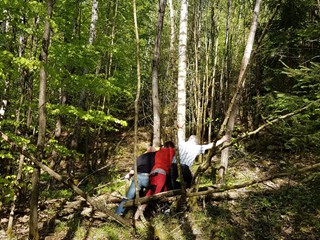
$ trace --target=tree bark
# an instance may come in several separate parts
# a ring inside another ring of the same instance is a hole
[[[169,9],[170,17],[170,44],[169,53],[170,51],[169,59],[170,57],[168,64],[166,74],[166,79],[173,79],[176,67],[175,64],[175,55],[174,57],[175,51],[174,45],[175,41],[175,32],[174,13],[174,7],[172,1],[173,0],[168,0]]]
[[[209,111],[209,116],[211,119],[208,129],[208,142],[211,142],[211,135],[213,131],[213,129],[212,129],[215,119],[214,108],[215,104],[216,88],[216,74],[219,56],[218,51],[219,45],[219,41],[220,23],[220,16],[219,14],[215,14],[214,7],[213,5],[212,10],[212,24],[213,28],[212,33],[212,41],[214,41],[214,59],[212,68],[211,79],[211,88],[210,99],[211,99]],[[218,1],[216,6],[219,11],[220,9],[220,1]]]
[[[91,21],[90,26],[89,41],[89,45],[92,45],[95,39],[96,35],[96,25],[98,18],[98,0],[93,0],[92,2],[92,6]]]
[[[160,117],[160,104],[159,100],[158,81],[158,69],[160,57],[160,47],[161,37],[163,26],[163,22],[165,11],[167,0],[159,0],[158,3],[158,16],[156,34],[155,45],[154,50],[154,54],[152,66],[152,88],[153,110],[153,146],[155,147],[159,147],[161,142],[160,135],[161,122]]]
[[[137,160],[136,162],[137,154],[138,132],[138,124],[139,108],[139,104],[141,85],[140,63],[140,48],[139,44],[140,44],[138,27],[137,16],[136,6],[136,2],[137,1],[133,0],[133,5],[134,27],[135,31],[136,47],[136,54],[137,76],[137,86],[135,102],[134,101],[135,111],[134,132],[134,159],[133,157],[134,165],[134,180],[136,191],[135,204],[139,209],[141,205],[140,202],[138,186],[137,169]],[[142,213],[141,214],[142,219],[144,219],[144,217]]]
[[[185,140],[185,130],[186,108],[186,88],[187,66],[187,30],[188,24],[187,26],[188,20],[188,0],[181,0],[180,20],[179,41],[179,49],[178,82],[178,95],[177,120],[178,128],[177,135],[178,143]],[[181,201],[182,203],[186,202],[185,184],[183,180],[179,155],[179,149],[177,149],[176,154],[179,178],[181,183],[182,191]]]
[[[178,104],[177,113],[178,135],[178,141],[185,141],[185,134],[186,126],[185,128],[186,114],[186,87],[187,65],[187,30],[188,24],[187,26],[188,16],[188,0],[183,0],[181,3],[180,19],[179,42],[178,75]]]
[[[236,91],[229,106],[226,116],[222,125],[219,132],[218,136],[221,136],[223,130],[226,126],[226,135],[231,137],[237,115],[238,115],[239,103],[242,91],[244,87],[245,83],[245,76],[249,63],[253,47],[256,32],[258,24],[258,17],[262,0],[257,0],[254,10],[253,15],[250,31],[247,42],[241,65],[240,71],[238,79]],[[219,172],[220,183],[223,184],[225,180],[224,178],[228,165],[229,152],[229,148],[225,148],[222,152],[221,161],[220,165]],[[223,144],[227,146],[228,141]]]
[[[10,238],[12,237],[12,232],[14,217],[14,215],[16,207],[16,203],[18,199],[20,196],[20,192],[18,188],[18,187],[21,182],[22,177],[23,167],[25,156],[22,154],[20,154],[19,160],[19,164],[17,176],[16,181],[17,183],[15,187],[15,191],[12,205],[11,206],[9,218],[8,222],[7,233]],[[24,151],[26,148],[26,146],[24,145],[22,150]]]
[[[196,134],[199,139],[201,139],[202,131],[202,114],[203,110],[202,99],[204,98],[203,93],[203,89],[201,85],[201,80],[200,67],[201,41],[201,16],[202,18],[201,7],[202,1],[199,1],[194,3],[194,15],[193,34],[194,62],[194,82],[192,91],[194,99],[195,113],[196,111],[195,118],[195,122]]]
[[[47,0],[47,17],[45,21],[44,28],[44,32],[42,41],[41,56],[40,55],[41,62],[40,75],[39,98],[39,125],[37,145],[37,149],[39,162],[43,159],[44,155],[45,140],[46,124],[46,90],[47,76],[46,67],[48,59],[48,52],[50,40],[50,20],[52,16],[53,6],[53,0]],[[34,166],[32,178],[32,187],[30,201],[30,211],[29,234],[29,239],[39,239],[38,222],[38,215],[37,208],[38,210],[39,187],[40,170],[39,166]]]

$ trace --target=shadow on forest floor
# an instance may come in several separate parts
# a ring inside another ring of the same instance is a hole
[[[237,201],[228,201],[220,202],[217,206],[211,205],[208,208],[208,214],[215,223],[219,226],[217,230],[213,232],[211,237],[225,236],[223,239],[320,239],[320,176],[317,172],[309,175],[308,179],[301,179],[296,186],[289,185],[284,186],[277,190],[262,191],[249,194],[246,198],[240,199]]]
[[[41,239],[98,239],[101,235],[108,239],[184,239],[188,240],[199,239],[203,240],[210,239],[308,239],[312,240],[320,239],[320,172],[315,170],[299,175],[295,175],[281,179],[280,185],[277,181],[253,185],[247,188],[242,197],[234,198],[212,199],[208,196],[198,197],[196,211],[172,212],[165,214],[157,204],[156,209],[148,218],[152,226],[143,232],[124,228],[118,224],[103,218],[99,219],[80,215],[83,208],[83,202],[77,205],[75,198],[73,202],[77,207],[71,212],[66,211],[70,202],[54,199],[41,210],[43,215],[48,215],[41,229]],[[287,172],[294,169],[316,163],[318,160],[314,158],[298,157],[291,155],[264,156],[258,155],[242,155],[238,152],[237,160],[231,161],[228,176],[229,185],[256,178],[267,172]],[[17,238],[26,240],[25,235]],[[98,182],[101,180],[101,176],[97,176]],[[106,176],[107,172],[101,175]],[[26,223],[19,223],[21,225]]]

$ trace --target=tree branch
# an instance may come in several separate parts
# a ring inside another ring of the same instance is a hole
[[[295,175],[302,173],[319,168],[320,168],[320,163],[319,163],[299,169],[293,172],[287,172],[264,176],[260,178],[254,179],[248,182],[234,185],[227,187],[219,188],[215,188],[203,191],[196,192],[192,193],[188,192],[186,197],[194,197],[215,194],[213,195],[223,196],[223,194],[219,194],[219,193],[223,193],[232,190],[248,187],[255,184],[260,183],[274,179],[284,177]],[[152,201],[159,200],[165,201],[168,197],[178,196],[181,194],[181,190],[173,190],[169,191],[156,194],[150,197],[144,197],[140,198],[141,203],[144,203]],[[129,200],[123,204],[126,207],[132,207],[134,204],[134,200]]]
[[[234,140],[229,143],[229,144],[222,147],[221,147],[220,151],[225,148],[229,147],[242,140],[248,137],[256,134],[262,130],[280,121],[294,116],[306,110],[315,104],[319,104],[320,103],[320,99],[317,100],[312,102],[305,106],[290,113],[280,116],[277,118],[267,122],[253,131],[244,133],[238,137]]]
[[[97,210],[102,212],[111,217],[118,222],[124,226],[131,227],[131,224],[126,220],[117,215],[110,210],[101,206],[101,205],[97,204],[95,200],[89,196],[79,188],[71,182],[71,181],[57,173],[53,170],[44,164],[35,159],[33,155],[22,149],[21,148],[21,153],[27,157],[34,163],[49,174],[51,176],[60,182],[61,182],[66,186],[70,188],[76,193],[85,199],[91,206]],[[1,131],[0,130],[1,137],[2,139],[11,144],[18,145],[10,141],[8,136]]]

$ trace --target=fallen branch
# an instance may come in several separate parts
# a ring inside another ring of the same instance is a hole
[[[320,163],[303,168],[299,169],[293,172],[279,173],[255,179],[245,183],[222,187],[209,189],[204,191],[194,192],[193,193],[187,192],[187,197],[194,197],[206,195],[210,195],[214,194],[214,197],[225,196],[226,192],[232,190],[248,187],[253,185],[274,179],[284,177],[295,175],[319,168],[320,168]],[[156,194],[150,197],[144,197],[140,198],[141,204],[146,203],[152,201],[164,199],[167,197],[177,196],[181,194],[181,190],[172,190],[170,191],[165,192],[157,194]],[[133,200],[129,200],[123,204],[126,207],[130,207],[134,205],[134,201]]]
[[[129,221],[128,221],[121,217],[117,215],[112,211],[97,204],[95,200],[89,196],[79,188],[71,182],[71,181],[60,175],[50,168],[44,164],[35,159],[33,155],[22,149],[21,150],[22,154],[28,157],[29,159],[43,170],[45,171],[51,176],[60,182],[61,182],[66,186],[70,188],[76,193],[85,199],[93,208],[106,214],[106,215],[111,217],[118,222],[124,226],[130,227],[132,226]],[[14,144],[14,143],[10,141],[8,136],[1,131],[0,132],[2,139],[10,143],[10,144]]]

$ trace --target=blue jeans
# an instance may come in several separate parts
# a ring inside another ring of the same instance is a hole
[[[135,197],[136,190],[135,187],[134,179],[132,179],[132,181],[127,193],[126,192],[126,197],[127,199],[122,200],[122,201],[119,205],[116,211],[116,214],[121,215],[124,213],[125,209],[122,204],[128,200],[136,198]],[[139,173],[137,174],[138,186],[138,187],[139,192],[141,188],[145,187],[145,188],[149,186],[149,174]]]

